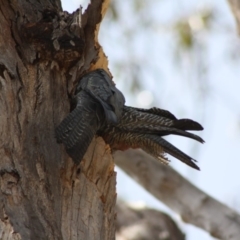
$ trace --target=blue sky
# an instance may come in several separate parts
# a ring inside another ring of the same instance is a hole
[[[139,14],[150,15],[146,18],[150,22],[144,27],[144,31],[140,28],[131,36],[131,30],[141,23],[141,17],[131,18],[132,14],[130,1],[124,0],[117,3],[120,16],[120,23],[117,27],[106,19],[100,29],[100,42],[109,60],[109,66],[117,85],[125,95],[128,105],[140,106],[141,102],[138,101],[137,94],[132,94],[125,86],[131,81],[126,73],[119,73],[115,64],[127,61],[142,62],[141,73],[142,85],[152,98],[152,105],[167,109],[174,113],[179,118],[192,118],[202,123],[205,129],[201,136],[205,139],[206,143],[202,145],[179,137],[172,137],[168,139],[178,147],[198,160],[201,171],[196,172],[175,159],[172,159],[171,165],[197,186],[212,196],[240,212],[240,179],[239,175],[240,161],[239,151],[240,145],[240,61],[237,56],[234,61],[231,56],[235,54],[238,56],[239,43],[235,22],[227,2],[222,0],[209,1],[184,0],[176,2],[172,0],[166,1],[149,0],[147,4]],[[180,55],[181,61],[177,65],[173,55],[173,50],[176,45],[176,35],[167,27],[182,17],[187,17],[205,8],[213,9],[214,15],[214,20],[210,30],[202,31],[195,35],[198,44],[192,52]],[[151,207],[170,212],[172,212],[150,195],[118,169],[117,186],[118,196],[132,202],[142,202]],[[188,239],[201,240],[208,240],[212,239],[209,234],[195,227],[179,222]],[[81,1],[66,0],[62,1],[64,10],[73,11],[81,4],[87,6]],[[203,91],[204,97],[198,96],[199,81],[206,81],[207,89]],[[196,73],[199,69],[199,62],[208,66],[207,73],[200,72]],[[131,38],[130,42],[122,33],[127,30]],[[179,218],[173,213],[174,218]]]

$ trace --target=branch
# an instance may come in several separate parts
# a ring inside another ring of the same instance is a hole
[[[228,0],[229,3],[233,14],[235,18],[237,23],[238,32],[240,35],[240,1],[238,0]]]
[[[185,236],[179,229],[175,222],[166,214],[156,210],[147,208],[135,209],[127,205],[122,201],[117,201],[117,219],[116,226],[117,224],[116,240],[146,240],[155,239],[164,240],[168,239],[175,240],[185,240]]]
[[[179,214],[184,222],[190,223],[207,231],[214,237],[221,239],[230,239],[235,240],[239,239],[240,233],[240,215],[233,210],[208,195],[196,187],[171,168],[160,163],[142,151],[129,150],[124,152],[117,151],[114,155],[115,163],[140,184],[157,198],[164,203],[170,208]]]

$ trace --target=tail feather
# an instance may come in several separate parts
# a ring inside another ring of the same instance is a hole
[[[201,143],[204,143],[204,140],[200,137],[199,136],[189,132],[174,128],[166,127],[162,128],[161,127],[160,131],[154,133],[155,135],[162,136],[170,135],[170,134],[182,136],[193,139]]]
[[[110,145],[113,150],[124,150],[128,148],[140,148],[154,157],[158,159],[163,163],[167,165],[169,161],[164,155],[164,153],[167,153],[178,159],[191,167],[195,169],[200,170],[200,168],[195,164],[196,160],[195,160],[174,146],[158,135],[133,132],[126,132],[121,130],[115,127],[111,127],[111,136],[104,132],[101,134],[106,142]],[[114,137],[110,137],[113,135]]]
[[[154,107],[149,109],[139,108],[137,108],[125,106],[125,109],[131,109],[135,111],[147,113],[157,115],[161,117],[164,117],[172,120],[176,120],[177,118],[170,112],[166,110]]]
[[[158,132],[161,132],[162,128],[173,128],[178,129],[183,131],[190,130],[194,130],[196,131],[203,130],[203,127],[197,122],[190,119],[176,119],[174,115],[169,112],[168,111],[156,108],[148,109],[150,110],[128,107],[124,107],[124,110],[121,121],[118,127],[127,131],[141,132],[152,133],[154,134]]]
[[[193,130],[198,131],[203,130],[203,127],[197,122],[190,119],[181,119],[174,121],[173,126],[174,127],[178,129],[185,130]]]
[[[200,137],[199,136],[189,132],[170,126],[152,125],[147,124],[149,123],[139,123],[141,124],[135,123],[135,126],[131,124],[126,126],[125,124],[120,127],[122,130],[127,131],[138,133],[152,134],[160,136],[164,136],[172,134],[182,136],[193,139],[199,142],[204,143],[204,140]]]
[[[162,136],[171,135],[169,134],[177,135],[193,139],[204,144],[204,140],[200,137],[186,130],[194,130],[196,131],[203,130],[203,127],[198,123],[190,119],[178,119],[168,111],[156,108],[149,109],[144,109],[129,107],[125,106],[121,121],[115,126],[109,125],[100,131],[105,140],[110,144],[113,149],[118,149],[123,150],[129,148],[141,148],[164,163],[168,164],[168,159],[164,155],[164,151],[190,166],[198,170],[200,169],[194,162],[195,160],[175,147],[171,144],[162,138]],[[112,137],[108,136],[108,133],[111,133]]]
[[[200,168],[193,162],[197,162],[197,161],[186,154],[174,146],[164,139],[155,135],[149,135],[148,138],[157,143],[163,148],[165,152],[173,156],[191,167],[195,169],[200,170]]]

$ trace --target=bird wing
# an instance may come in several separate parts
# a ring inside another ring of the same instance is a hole
[[[56,129],[55,134],[58,143],[63,143],[65,146],[67,152],[74,161],[75,163],[79,163],[83,157],[94,136],[102,123],[100,121],[104,121],[104,117],[101,115],[101,111],[99,111],[100,106],[99,103],[92,99],[88,94],[84,92],[80,92],[77,97],[77,105],[75,109],[70,113],[67,116]]]
[[[83,90],[87,92],[101,104],[104,110],[107,122],[110,123],[116,124],[119,120],[120,117],[122,113],[123,106],[125,102],[125,99],[122,93],[116,88],[109,75],[102,69],[98,69],[96,70],[91,72],[83,76],[77,88],[77,91]]]

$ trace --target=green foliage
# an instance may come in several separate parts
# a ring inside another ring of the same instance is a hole
[[[192,15],[186,18],[177,20],[175,24],[174,23],[173,31],[176,33],[177,37],[177,44],[180,49],[185,50],[190,50],[193,48],[196,41],[195,35],[208,29],[210,29],[212,21],[213,21],[213,11],[208,9],[209,10],[203,10]]]

